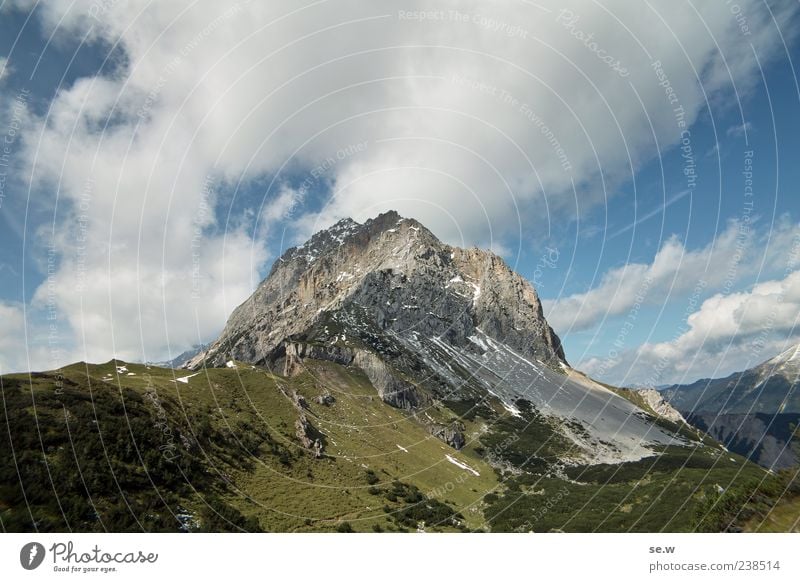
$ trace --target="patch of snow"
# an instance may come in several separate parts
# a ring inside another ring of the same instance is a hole
[[[396,447],[406,453],[410,452],[405,448],[398,444],[397,443]]]
[[[236,368],[236,365],[234,361],[232,360],[228,360],[230,361],[226,362],[226,367],[231,368]]]
[[[129,373],[128,371],[127,376],[134,376],[137,374],[130,372]]]
[[[128,370],[126,366],[117,366],[117,372],[121,374],[121,373],[125,373],[129,371]]]
[[[446,459],[453,464],[461,468],[470,472],[476,476],[480,476],[480,473],[466,464],[459,461],[448,454],[446,455]]]
[[[483,340],[483,339],[478,336],[474,335],[468,337],[469,341],[475,344],[485,351],[489,351],[489,347]]]
[[[515,407],[515,406],[504,401],[502,401],[502,404],[505,410],[509,412],[512,416],[517,417],[522,417],[521,413],[518,408]]]
[[[500,400],[502,405],[506,411],[508,411],[512,416],[517,417],[522,417],[521,412],[514,405],[507,402],[503,399],[504,398],[489,388],[488,392]]]
[[[176,378],[177,381],[186,384],[190,383],[189,382],[189,378],[195,377],[196,376],[200,374],[200,372],[197,372],[197,373],[182,377],[178,378]]]

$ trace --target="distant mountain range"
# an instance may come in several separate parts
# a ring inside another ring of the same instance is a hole
[[[187,350],[170,360],[166,360],[161,362],[152,362],[151,365],[168,368],[180,368],[185,366],[188,362],[199,354],[204,352],[209,347],[206,345],[198,344]]]
[[[545,319],[536,289],[492,252],[445,245],[420,223],[390,211],[362,224],[346,219],[283,254],[251,297],[234,311],[218,340],[194,354],[183,354],[163,367],[124,363],[78,364],[51,372],[0,377],[8,426],[0,444],[12,453],[0,456],[0,521],[6,531],[708,531],[757,528],[776,491],[800,491],[785,475],[773,476],[689,425],[658,393],[625,390],[599,384],[569,366],[558,338]],[[723,498],[742,500],[734,514]]]
[[[783,468],[800,464],[800,433],[796,430],[800,424],[800,344],[790,348],[777,356],[751,369],[733,374],[725,378],[700,380],[688,385],[674,385],[663,388],[661,392],[665,399],[681,412],[689,422],[725,444],[729,448],[768,468]]]

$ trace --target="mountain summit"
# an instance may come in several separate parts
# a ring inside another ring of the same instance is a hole
[[[541,422],[547,443],[562,443],[558,458],[599,462],[633,460],[652,455],[654,446],[686,444],[686,437],[653,422],[652,410],[647,411],[568,367],[559,339],[546,321],[534,287],[492,252],[445,245],[420,223],[390,211],[362,224],[346,219],[313,236],[308,242],[284,253],[252,296],[234,311],[219,339],[185,366],[191,368],[233,366],[238,361],[261,366],[288,378],[304,372],[308,361],[328,361],[362,371],[385,404],[412,412],[437,436],[456,449],[466,442],[460,423],[439,422],[432,411],[444,402],[453,411],[494,419],[499,413]]]
[[[207,351],[191,361],[191,368],[203,364],[219,366],[232,359],[262,364],[272,357],[276,349],[289,338],[330,317],[343,323],[355,317],[369,323],[376,331],[437,338],[459,348],[480,349],[475,337],[482,334],[504,343],[524,356],[556,364],[566,363],[559,339],[545,320],[539,298],[534,288],[495,254],[475,248],[463,249],[444,244],[418,222],[390,211],[362,224],[347,218],[316,234],[306,243],[285,252],[253,295],[234,311],[220,337]]]

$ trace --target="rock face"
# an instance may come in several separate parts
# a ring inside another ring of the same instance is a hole
[[[425,398],[415,385],[403,379],[379,357],[374,353],[364,350],[359,350],[353,362],[357,366],[363,370],[383,401],[397,408],[410,409],[417,407],[424,402]]]
[[[654,389],[639,389],[638,392],[650,408],[658,415],[674,422],[682,423],[686,422],[682,415],[666,401],[661,393]]]
[[[461,249],[444,244],[418,222],[389,212],[363,224],[346,219],[315,235],[305,245],[290,249],[275,263],[269,275],[252,296],[234,311],[220,337],[208,349],[188,362],[187,367],[221,366],[231,359],[260,364],[266,363],[287,340],[308,330],[328,314],[356,308],[383,331],[402,333],[413,331],[427,337],[443,337],[454,346],[467,347],[478,329],[509,346],[526,357],[550,361],[565,361],[560,341],[545,320],[535,289],[496,255],[479,249]]]
[[[330,394],[325,394],[317,397],[315,400],[317,403],[326,406],[332,406],[336,401],[335,397]]]
[[[355,352],[351,349],[345,347],[335,346],[327,346],[311,345],[306,343],[290,342],[285,342],[281,347],[281,349],[274,352],[274,356],[279,356],[283,363],[282,367],[284,376],[293,376],[303,371],[302,361],[307,358],[330,361],[344,365],[350,365],[353,361],[355,357]]]
[[[315,458],[322,458],[324,451],[324,447],[318,431],[309,423],[304,413],[301,413],[295,423],[296,436],[304,448],[312,452]]]
[[[430,426],[429,430],[431,434],[455,449],[460,450],[466,443],[464,432],[465,428],[463,424],[459,422],[454,422],[447,426],[436,424]]]

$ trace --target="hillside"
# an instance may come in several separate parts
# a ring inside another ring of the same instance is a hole
[[[305,372],[289,378],[243,364],[191,373],[112,361],[102,365],[75,364],[56,373],[3,377],[4,423],[10,423],[10,432],[3,431],[2,479],[0,519],[4,531],[436,531],[686,531],[698,526],[703,499],[745,478],[761,480],[765,472],[716,446],[665,447],[635,463],[583,465],[562,462],[571,445],[556,438],[552,425],[523,401],[519,401],[520,416],[512,415],[496,400],[458,412],[439,403],[422,412],[444,425],[459,423],[467,441],[459,451],[431,435],[414,413],[384,404],[362,371],[330,362],[307,360]],[[320,439],[323,448],[318,455],[302,436]]]

